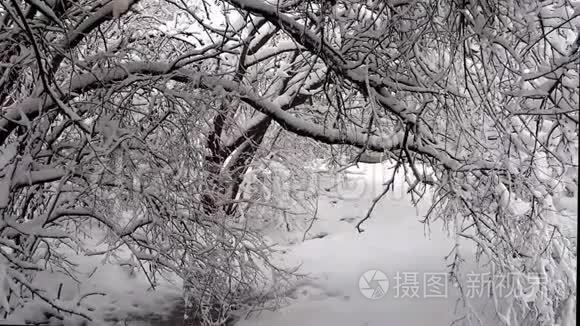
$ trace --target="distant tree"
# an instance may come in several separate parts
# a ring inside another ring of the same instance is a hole
[[[187,295],[199,310],[198,319],[207,324],[224,322],[231,307],[256,303],[269,296],[258,291],[270,268],[278,275],[286,274],[269,263],[269,246],[239,218],[243,210],[263,204],[263,194],[244,196],[244,176],[262,160],[272,159],[269,149],[284,139],[299,136],[327,145],[326,151],[350,155],[353,164],[361,160],[388,159],[407,172],[406,182],[416,202],[429,190],[435,194],[426,222],[444,220],[458,240],[450,257],[450,273],[461,285],[461,237],[474,241],[482,260],[493,264],[495,275],[535,273],[543,282],[533,297],[522,295],[494,300],[499,318],[507,325],[549,325],[571,319],[576,297],[576,245],[557,220],[554,201],[575,194],[577,186],[580,6],[570,1],[297,1],[231,0],[227,1],[137,0],[2,0],[0,12],[0,245],[6,291],[0,292],[1,311],[5,315],[39,297],[61,318],[76,314],[90,319],[90,309],[82,303],[65,303],[34,282],[35,275],[50,269],[74,277],[76,270],[67,260],[65,248],[91,255],[107,255],[128,251],[131,258],[118,260],[141,269],[155,286],[159,270],[170,270],[184,279]],[[105,237],[107,248],[95,248],[85,237]],[[467,308],[464,322],[476,323],[475,314]],[[356,225],[360,232],[371,211]]]

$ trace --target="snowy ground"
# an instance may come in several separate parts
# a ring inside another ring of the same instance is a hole
[[[456,289],[448,281],[442,286],[428,286],[426,282],[442,276],[447,270],[444,258],[453,246],[453,239],[447,236],[440,223],[431,225],[429,231],[419,220],[422,216],[420,209],[411,206],[404,192],[399,188],[380,202],[371,218],[364,225],[365,232],[357,233],[355,224],[364,216],[371,200],[382,190],[382,182],[387,176],[384,167],[367,165],[349,171],[350,184],[333,189],[320,198],[317,219],[303,242],[301,229],[292,234],[273,230],[269,235],[272,240],[282,244],[276,260],[287,266],[301,266],[300,272],[308,275],[310,285],[299,289],[281,309],[252,314],[250,318],[239,322],[239,326],[262,326],[308,325],[325,326],[369,326],[400,325],[405,326],[448,325],[454,320],[458,297]],[[110,320],[104,324],[113,325],[112,316],[121,323],[145,312],[159,315],[170,314],[180,295],[180,284],[164,284],[155,291],[149,291],[146,279],[121,268],[105,264],[99,259],[78,256],[74,259],[87,276],[77,284],[65,286],[62,292],[62,300],[78,301],[80,295],[105,289],[113,294],[111,298],[103,299],[97,294],[83,298],[95,305],[94,317]],[[364,297],[359,288],[360,277],[369,270],[379,270],[387,276],[389,284],[385,296],[375,300]],[[28,311],[22,311],[8,322],[43,320],[40,307],[29,307]],[[52,282],[57,290],[60,283],[52,274],[37,282]],[[468,258],[473,248],[466,244],[462,249]],[[496,325],[497,321],[489,320],[483,325]],[[476,266],[472,264],[470,268],[477,273]],[[144,324],[161,325],[154,322]]]
[[[142,273],[131,273],[127,269],[107,263],[102,259],[91,257],[70,255],[70,261],[76,265],[80,276],[75,283],[55,273],[42,273],[36,279],[34,284],[40,284],[44,287],[52,287],[55,293],[60,292],[60,302],[73,306],[80,301],[94,308],[90,316],[97,325],[109,325],[116,324],[123,325],[124,321],[142,317],[146,314],[161,316],[170,313],[181,298],[180,285],[163,282],[153,291]],[[16,310],[4,321],[0,320],[0,325],[21,325],[47,322],[44,312],[49,308],[45,302],[36,301]],[[52,318],[51,322],[55,325],[63,325],[59,320]],[[64,325],[78,325],[74,319]],[[100,293],[109,294],[105,297]]]
[[[359,234],[355,229],[356,223],[365,215],[371,201],[382,189],[382,181],[391,177],[383,165],[362,165],[357,169],[349,169],[351,185],[328,193],[320,199],[317,222],[309,233],[309,240],[286,246],[285,254],[278,258],[291,266],[301,264],[301,272],[307,273],[316,285],[301,289],[287,305],[273,312],[267,310],[239,323],[239,326],[285,325],[322,326],[382,326],[386,325],[419,326],[439,326],[450,325],[457,317],[456,310],[462,308],[458,301],[458,290],[448,282],[441,287],[428,284],[448,271],[444,257],[449,254],[454,242],[440,223],[430,225],[429,230],[420,222],[426,207],[414,208],[410,203],[404,189],[398,188],[378,204],[372,217],[364,225],[365,232]],[[379,270],[387,276],[389,286],[383,298],[373,300],[364,297],[359,288],[359,277],[369,270]],[[471,295],[473,299],[473,307],[480,312],[478,316],[484,325],[499,325],[492,313],[493,305],[477,290],[485,287],[472,281]],[[465,274],[475,281],[482,272],[473,261],[474,248],[470,243],[461,242],[462,253],[467,261],[464,266]],[[570,207],[569,216],[577,215],[576,203]],[[568,224],[572,221],[562,221]]]
[[[431,225],[431,232],[427,232],[425,225],[419,222],[420,216],[415,208],[411,206],[399,189],[379,203],[371,219],[364,224],[365,233],[359,234],[354,226],[365,214],[370,202],[381,190],[382,171],[380,165],[362,166],[357,170],[351,169],[352,186],[328,194],[320,200],[318,220],[308,235],[328,234],[322,238],[316,238],[290,246],[283,259],[288,263],[301,264],[301,271],[308,274],[320,288],[306,288],[286,306],[274,312],[264,312],[240,323],[240,326],[261,325],[363,325],[367,326],[400,325],[449,325],[454,319],[455,300],[457,296],[451,284],[447,284],[447,296],[434,298],[435,294],[425,296],[423,292],[424,279],[431,279],[446,271],[445,258],[453,244],[439,225]],[[365,298],[359,290],[359,278],[368,270],[381,270],[387,277],[390,284],[386,294],[382,299],[373,300]],[[339,200],[337,192],[350,198]],[[397,275],[402,279],[396,280]]]

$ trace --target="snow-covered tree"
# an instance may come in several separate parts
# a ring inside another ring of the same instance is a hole
[[[417,202],[430,190],[433,204],[425,221],[444,220],[459,243],[450,256],[450,274],[461,284],[462,238],[475,242],[482,261],[493,264],[493,274],[539,274],[542,284],[532,298],[523,292],[511,298],[495,298],[497,313],[506,325],[566,323],[576,305],[576,243],[557,217],[566,198],[577,196],[580,3],[568,1],[420,1],[112,0],[2,0],[0,12],[0,194],[1,312],[6,315],[40,298],[59,319],[74,315],[91,319],[91,308],[82,301],[66,302],[34,280],[41,272],[58,272],[75,279],[75,267],[66,257],[73,253],[100,255],[141,270],[154,286],[161,271],[170,271],[183,279],[187,297],[199,311],[196,318],[208,324],[224,322],[230,309],[259,302],[272,295],[260,288],[271,269],[276,277],[286,274],[268,262],[269,247],[248,223],[261,205],[279,211],[260,188],[248,181],[278,159],[291,157],[292,150],[281,155],[273,148],[285,148],[305,137],[293,152],[320,146],[323,153],[339,153],[353,164],[377,158],[391,160],[408,176],[405,181]],[[299,165],[285,164],[284,173],[300,174]],[[474,313],[467,309],[464,321],[475,323]],[[361,232],[370,213],[356,226]]]

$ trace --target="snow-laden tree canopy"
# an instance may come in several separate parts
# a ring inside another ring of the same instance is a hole
[[[75,266],[67,260],[68,253],[100,255],[141,270],[154,286],[159,271],[171,271],[183,279],[188,296],[199,305],[220,305],[227,308],[203,310],[201,318],[207,323],[224,318],[230,305],[260,301],[268,295],[256,293],[268,269],[284,275],[268,262],[269,245],[247,227],[254,208],[261,205],[259,197],[244,197],[244,178],[253,165],[272,159],[273,145],[304,142],[288,152],[304,150],[313,144],[324,144],[319,156],[338,153],[350,163],[375,159],[395,161],[417,202],[429,191],[433,203],[425,222],[444,221],[458,241],[450,256],[450,276],[459,278],[461,267],[460,238],[474,241],[483,262],[493,263],[495,274],[534,273],[541,276],[541,287],[533,298],[512,297],[497,310],[506,325],[550,325],[564,322],[576,305],[576,243],[557,218],[560,200],[577,195],[580,3],[568,1],[504,0],[460,1],[414,0],[363,1],[169,0],[2,0],[0,11],[0,262],[0,312],[5,316],[40,298],[61,318],[74,315],[90,318],[90,308],[82,302],[64,302],[34,280],[42,272],[57,272],[75,278]],[[356,227],[363,232],[369,212]],[[464,321],[477,322],[467,310]]]

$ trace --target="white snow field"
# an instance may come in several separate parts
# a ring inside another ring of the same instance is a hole
[[[455,243],[439,222],[433,223],[428,230],[420,220],[426,207],[413,208],[400,184],[377,205],[370,219],[363,224],[364,233],[357,232],[354,225],[364,217],[371,202],[382,190],[383,180],[391,177],[390,172],[384,165],[363,165],[348,170],[348,182],[332,189],[319,198],[317,219],[303,241],[303,230],[297,229],[291,233],[273,228],[268,231],[267,238],[279,244],[280,253],[274,258],[279,265],[290,267],[300,266],[299,273],[307,274],[305,285],[293,292],[291,296],[278,310],[256,312],[235,324],[241,326],[390,326],[449,326],[456,318],[455,310],[460,308],[457,291],[449,281],[433,285],[427,282],[444,279],[447,270],[445,258]],[[72,259],[85,274],[78,284],[63,284],[61,297],[63,301],[77,302],[83,293],[93,293],[82,299],[94,305],[93,317],[98,324],[109,325],[123,325],[130,319],[129,325],[169,326],[182,318],[173,308],[181,298],[179,281],[172,284],[164,282],[154,291],[150,290],[147,281],[140,273],[129,273],[127,269],[110,265],[101,257],[73,256]],[[359,288],[360,277],[369,270],[378,270],[386,275],[389,284],[384,296],[378,299],[365,298]],[[42,303],[13,313],[5,322],[20,324],[43,319]],[[473,271],[477,275],[476,265],[471,261],[473,246],[462,241],[460,249],[466,260],[466,272]],[[568,214],[562,214],[564,223],[576,223],[577,206],[571,204],[566,206]],[[54,290],[58,291],[61,282],[53,273],[36,279],[43,284],[54,284]],[[481,315],[483,325],[497,325],[498,321]],[[146,314],[171,318],[170,322],[160,322]],[[106,299],[97,294],[103,290],[114,294]],[[485,307],[494,308],[489,301]],[[476,283],[471,291],[478,291]],[[135,323],[135,319],[146,319]],[[477,309],[483,307],[478,302]]]
[[[364,217],[373,198],[382,192],[382,181],[392,177],[386,166],[361,164],[358,169],[349,169],[351,186],[339,191],[331,192],[319,202],[318,219],[309,233],[311,239],[288,246],[285,255],[278,257],[288,264],[300,264],[300,271],[307,274],[315,285],[299,289],[287,305],[275,311],[263,311],[239,322],[238,326],[356,326],[440,326],[449,325],[457,319],[456,310],[463,306],[458,301],[458,290],[448,281],[442,286],[434,286],[430,282],[448,271],[444,257],[448,255],[455,242],[444,229],[441,222],[434,222],[429,228],[420,222],[427,207],[414,208],[400,184],[377,205],[370,219],[363,224],[364,233],[358,233],[355,228],[358,221]],[[461,240],[460,250],[466,261],[464,279],[470,279],[470,296],[482,325],[498,325],[499,321],[491,312],[494,308],[493,303],[483,296],[484,281],[477,283],[484,276],[473,259],[474,246]],[[359,288],[359,277],[369,270],[380,270],[387,276],[389,285],[385,295],[379,299],[369,299],[363,296]],[[567,206],[570,216],[578,216],[575,204]],[[335,198],[339,192],[344,198]]]
[[[453,246],[453,242],[442,229],[440,223],[431,226],[430,233],[419,220],[422,216],[410,203],[404,192],[398,186],[378,204],[370,219],[363,224],[364,233],[358,233],[354,225],[364,217],[372,199],[381,192],[383,180],[389,177],[384,166],[360,164],[358,169],[349,169],[350,185],[340,190],[331,192],[319,202],[318,219],[308,235],[328,234],[320,239],[316,237],[290,246],[282,259],[289,264],[301,264],[300,271],[307,274],[317,286],[299,290],[296,297],[291,299],[289,304],[273,312],[265,311],[240,322],[239,326],[262,325],[315,325],[319,326],[356,325],[372,326],[397,325],[449,325],[455,318],[454,312],[457,296],[455,289],[447,282],[447,295],[443,292],[433,293],[437,289],[424,287],[424,281],[440,276],[447,271],[444,258]],[[364,297],[359,288],[359,277],[369,270],[380,270],[387,276],[389,284],[386,294],[381,299],[369,299]]]
[[[42,284],[44,288],[49,284],[54,292],[49,294],[54,297],[56,293],[60,293],[60,301],[73,308],[79,300],[94,308],[90,316],[94,325],[123,325],[126,321],[151,316],[164,316],[171,313],[174,307],[181,298],[181,285],[177,281],[173,284],[163,279],[153,291],[144,275],[137,268],[134,273],[128,268],[115,265],[108,263],[108,259],[101,256],[87,256],[79,255],[63,250],[63,252],[67,252],[69,261],[75,264],[80,276],[75,283],[56,272],[52,273],[44,272],[35,279],[34,284]],[[46,314],[48,306],[44,301],[37,300],[17,309],[4,320],[0,320],[0,325],[19,325],[41,323],[46,323]],[[70,326],[85,325],[81,317],[65,321],[65,325]],[[51,317],[51,325],[62,325],[62,321]],[[108,293],[106,297],[101,293]],[[95,245],[95,249],[101,246]]]

